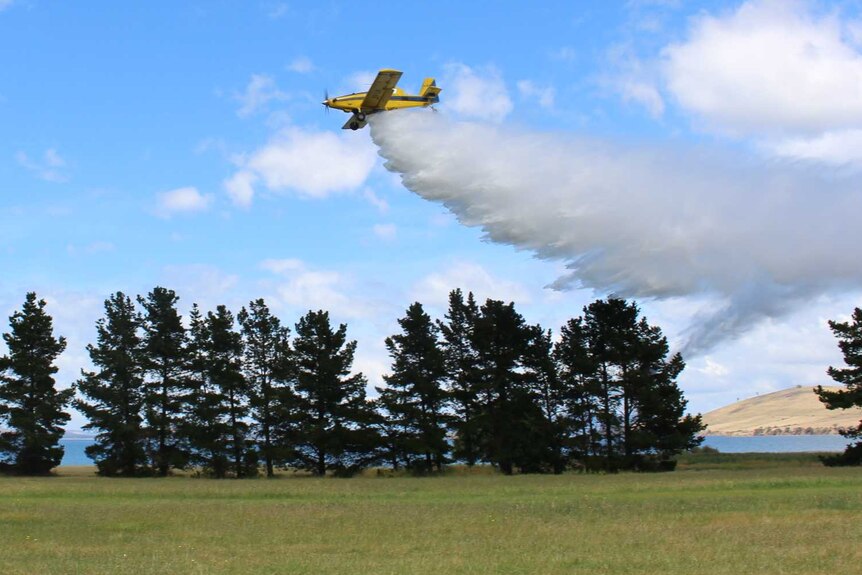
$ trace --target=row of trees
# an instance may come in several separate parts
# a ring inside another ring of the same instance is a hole
[[[173,291],[158,287],[135,301],[119,291],[105,302],[105,316],[97,321],[97,341],[87,347],[95,370],[83,372],[75,391],[54,389],[54,361],[66,346],[63,338],[55,339],[45,303],[29,293],[23,309],[11,317],[11,332],[4,335],[10,353],[0,360],[0,426],[8,428],[0,437],[6,467],[21,473],[45,473],[63,457],[58,443],[70,402],[90,420],[85,427],[97,432],[96,443],[87,450],[103,475],[168,475],[173,468],[195,467],[217,477],[257,475],[260,464],[269,476],[279,467],[348,475],[370,465],[383,463],[421,473],[442,469],[449,462],[490,463],[504,472],[561,472],[566,469],[672,468],[673,456],[700,443],[701,417],[685,415],[686,402],[675,381],[685,364],[679,354],[670,357],[666,339],[640,315],[636,305],[619,299],[598,300],[585,308],[583,316],[569,320],[556,340],[539,325],[529,325],[512,304],[490,299],[480,306],[471,294],[451,291],[446,317],[435,321],[415,302],[399,321],[400,331],[385,340],[393,365],[374,401],[366,398],[366,377],[351,370],[357,342],[347,340],[345,324],[333,328],[326,311],[309,312],[298,321],[293,332],[273,315],[263,300],[253,301],[234,316],[224,305],[204,314],[195,304],[185,324],[177,310],[178,298]]]

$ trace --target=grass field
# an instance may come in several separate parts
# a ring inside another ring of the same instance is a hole
[[[362,477],[344,480],[284,476],[273,480],[221,481],[182,477],[163,479],[106,479],[90,476],[90,469],[64,468],[54,478],[0,478],[0,570],[2,574],[294,573],[445,574],[488,573],[729,574],[772,573],[792,574],[859,573],[862,561],[862,468],[834,469],[821,467],[811,456],[742,456],[702,454],[684,459],[675,473],[504,477],[491,474],[458,474],[427,478]]]

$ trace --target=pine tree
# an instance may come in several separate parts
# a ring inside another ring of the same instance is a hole
[[[681,354],[677,353],[668,359],[669,346],[659,327],[649,325],[645,317],[640,319],[637,328],[637,357],[633,376],[634,386],[628,391],[632,395],[637,413],[637,419],[631,431],[629,456],[634,453],[651,455],[647,460],[641,459],[641,465],[651,466],[655,464],[660,469],[671,469],[675,467],[674,457],[683,451],[692,449],[700,444],[703,438],[698,435],[704,428],[701,415],[689,415],[685,414],[687,403],[676,381],[685,367]]]
[[[564,398],[564,410],[568,428],[566,434],[569,460],[587,461],[599,455],[601,450],[600,443],[601,439],[598,427],[599,399],[597,380],[598,367],[591,352],[589,339],[583,318],[571,318],[561,329],[561,337],[554,347],[554,359],[557,366],[558,379]]]
[[[622,458],[624,452],[629,450],[626,438],[630,435],[631,419],[631,396],[626,394],[629,381],[626,376],[631,369],[631,353],[634,343],[633,331],[637,315],[637,308],[620,299],[611,298],[606,301],[598,300],[584,308],[584,325],[588,334],[590,351],[596,369],[592,387],[598,406],[596,426],[602,437],[600,448],[606,470],[614,471],[623,466]]]
[[[35,293],[29,292],[22,309],[10,317],[11,332],[2,334],[8,349],[8,355],[0,358],[0,425],[8,429],[0,434],[0,454],[5,454],[2,466],[18,474],[29,475],[46,474],[61,461],[65,450],[58,443],[64,433],[62,427],[71,417],[65,410],[72,400],[74,388],[57,391],[53,375],[59,370],[53,363],[66,347],[65,338],[54,338],[52,318],[45,312],[45,300],[38,300]]]
[[[90,357],[97,371],[89,372],[82,370],[82,378],[75,384],[85,399],[75,400],[74,405],[90,420],[83,428],[98,431],[95,444],[87,447],[86,452],[96,463],[100,475],[114,475],[133,476],[141,474],[147,465],[143,425],[144,384],[141,362],[141,342],[139,334],[141,318],[130,298],[120,291],[104,301],[105,317],[96,321],[97,343],[86,346]]]
[[[546,468],[556,474],[562,473],[567,466],[570,456],[570,434],[572,434],[572,420],[568,411],[569,405],[568,396],[559,373],[553,351],[552,331],[544,331],[538,326],[532,326],[532,335],[527,355],[524,362],[526,371],[525,376],[542,415],[542,420],[536,419],[537,429],[533,429],[533,434],[545,444],[545,450],[535,450],[533,455],[540,455],[531,462],[523,462],[522,471],[527,467],[532,471],[542,471]]]
[[[251,414],[255,424],[260,446],[260,454],[264,460],[267,477],[273,477],[275,466],[287,458],[289,449],[288,442],[292,432],[293,417],[292,412],[294,401],[290,386],[294,371],[289,339],[290,331],[272,314],[262,298],[249,303],[249,309],[243,308],[237,316],[240,323],[245,351],[243,364],[250,397]]]
[[[142,363],[146,376],[144,400],[148,438],[150,444],[148,449],[152,467],[159,476],[167,476],[171,468],[182,468],[188,463],[188,451],[181,433],[181,425],[188,385],[187,370],[189,363],[186,343],[187,335],[176,307],[178,299],[174,291],[161,287],[156,287],[145,297],[138,296],[138,301],[144,309]]]
[[[374,428],[377,417],[370,403],[366,401],[366,379],[361,373],[351,374],[356,345],[355,341],[346,341],[346,324],[341,324],[336,331],[331,328],[328,311],[310,311],[297,322],[294,344],[296,360],[296,393],[298,397],[300,418],[296,440],[295,465],[322,477],[328,470],[340,475],[351,475],[379,458],[379,438]]]
[[[224,305],[218,305],[215,313],[209,312],[206,317],[208,373],[210,381],[219,398],[219,413],[224,426],[225,456],[232,458],[231,469],[238,478],[256,474],[256,463],[248,463],[255,459],[249,436],[249,427],[246,421],[249,415],[250,387],[242,372],[243,348],[242,336],[234,328],[235,323],[233,315]]]
[[[386,412],[390,427],[395,433],[395,451],[404,458],[407,465],[420,472],[429,471],[433,467],[440,471],[445,461],[449,448],[446,439],[446,418],[444,411],[447,401],[447,395],[440,384],[445,373],[442,352],[438,346],[436,326],[425,312],[421,304],[417,302],[409,307],[404,318],[398,320],[403,332],[386,338],[385,344],[392,359],[392,374],[384,377],[387,388],[377,388],[379,395],[378,402]]]
[[[476,385],[479,409],[476,417],[480,450],[483,459],[492,463],[506,474],[511,474],[517,466],[526,471],[538,471],[547,460],[545,428],[538,402],[532,391],[525,369],[536,332],[515,309],[513,304],[489,299],[481,307],[471,337],[473,347],[476,351]]]
[[[445,317],[447,321],[437,323],[442,337],[442,348],[447,386],[450,393],[454,415],[450,424],[455,437],[453,453],[455,459],[466,462],[470,467],[480,460],[478,419],[479,407],[476,383],[477,371],[477,362],[476,351],[473,346],[473,334],[479,311],[473,295],[469,292],[466,303],[461,289],[456,289],[449,293],[449,307]]]
[[[193,304],[189,317],[189,325],[186,352],[188,357],[186,394],[182,401],[185,413],[180,426],[182,437],[188,441],[189,457],[190,463],[217,478],[223,478],[227,475],[229,466],[228,439],[228,429],[222,393],[213,380],[212,358],[210,351],[211,334],[208,323],[201,313],[197,304]]]
[[[829,326],[839,341],[838,345],[844,357],[845,368],[829,367],[827,373],[832,379],[845,387],[843,390],[831,391],[819,386],[814,390],[828,409],[849,409],[862,407],[862,309],[856,307],[849,322],[830,321]],[[862,420],[857,427],[841,431],[842,435],[854,441],[839,455],[823,458],[825,465],[862,465]]]
[[[593,397],[587,402],[595,406],[594,425],[601,437],[597,447],[604,469],[614,471],[623,468],[673,468],[672,457],[683,450],[698,445],[702,439],[696,435],[703,429],[699,416],[684,416],[686,403],[675,381],[685,365],[678,354],[668,360],[668,345],[659,328],[650,326],[645,318],[640,319],[637,305],[617,298],[597,301],[584,308],[583,336],[589,358],[585,365],[593,364],[594,373],[588,377],[588,391]]]

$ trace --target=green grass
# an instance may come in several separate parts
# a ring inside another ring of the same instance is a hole
[[[272,480],[220,481],[182,477],[163,479],[104,479],[91,476],[89,470],[65,468],[53,478],[0,478],[0,570],[1,574],[287,573],[460,574],[473,573],[744,574],[858,573],[862,558],[862,468],[824,468],[812,457],[733,457],[723,463],[702,455],[684,458],[678,472],[661,474],[578,475],[505,477],[483,473],[424,478],[366,476],[345,480],[286,476]]]

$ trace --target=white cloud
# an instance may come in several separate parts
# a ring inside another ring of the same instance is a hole
[[[240,278],[237,274],[228,273],[215,266],[207,264],[189,264],[185,265],[167,265],[160,272],[157,285],[162,285],[174,290],[181,299],[179,308],[181,312],[190,308],[193,302],[198,303],[203,311],[214,310],[217,305],[224,304],[234,311],[238,310],[239,306],[247,302],[249,298],[239,296]],[[152,288],[146,287],[147,291]]]
[[[212,196],[202,194],[194,187],[184,187],[163,192],[157,193],[157,213],[162,217],[169,217],[175,214],[197,212],[204,211],[208,209],[212,201]]]
[[[707,356],[703,358],[703,366],[697,369],[699,372],[710,377],[723,377],[729,373],[729,369],[724,365],[716,361],[710,357]]]
[[[273,78],[269,76],[263,75],[253,74],[244,92],[235,95],[235,99],[239,101],[241,106],[237,112],[240,117],[248,117],[265,108],[271,101],[282,101],[287,99],[288,95],[278,89]]]
[[[283,130],[269,143],[246,157],[239,160],[240,170],[225,182],[225,187],[235,203],[246,206],[250,204],[254,194],[253,184],[258,180],[271,192],[292,192],[300,196],[311,198],[324,198],[336,193],[354,190],[362,186],[376,163],[377,155],[373,145],[359,133],[312,132],[294,127]]]
[[[40,179],[51,182],[60,183],[68,181],[68,176],[65,172],[67,163],[54,148],[48,148],[43,154],[41,161],[32,160],[24,151],[19,151],[15,154],[15,158],[19,165],[36,175]]]
[[[236,205],[246,207],[251,205],[254,195],[254,185],[257,180],[257,176],[251,172],[243,170],[237,172],[224,182],[224,186],[232,202]]]
[[[811,160],[836,165],[862,164],[862,129],[854,129],[830,131],[811,137],[797,137],[766,141],[761,144],[761,148],[774,155],[803,160]]]
[[[669,91],[680,106],[700,119],[711,128],[737,134],[798,135],[814,135],[827,131],[862,127],[862,55],[852,43],[850,31],[834,12],[823,15],[815,13],[812,3],[799,0],[753,0],[743,4],[733,11],[719,15],[703,15],[693,19],[686,41],[666,46],[662,54],[664,78]]]
[[[501,73],[493,66],[474,68],[458,63],[446,66],[446,78],[443,84],[446,88],[446,107],[463,116],[498,122],[502,121],[513,109],[513,104],[510,98]]]
[[[646,109],[653,118],[658,118],[664,113],[665,105],[662,97],[656,86],[648,82],[640,81],[634,78],[620,78],[617,85],[617,89],[625,102],[632,102],[640,105]]]
[[[454,289],[461,288],[464,293],[473,292],[478,302],[482,304],[487,298],[502,300],[507,302],[514,301],[520,305],[529,304],[531,299],[528,289],[520,283],[494,276],[483,267],[475,263],[463,261],[458,261],[442,271],[429,274],[414,285],[410,292],[410,299],[445,309],[447,305],[449,293]]]
[[[534,100],[543,108],[549,109],[554,106],[555,96],[555,89],[550,86],[545,86],[541,87],[529,80],[522,80],[517,83],[517,87],[519,92],[523,98]]]
[[[308,57],[304,56],[299,56],[292,61],[287,67],[291,71],[302,74],[306,74],[311,72],[315,70],[316,68],[312,61]]]
[[[386,224],[378,224],[374,225],[372,229],[375,236],[383,240],[389,241],[395,239],[397,232],[397,226],[391,222]]]
[[[353,290],[353,281],[346,275],[338,271],[312,268],[299,259],[270,259],[262,262],[260,267],[279,277],[274,287],[275,295],[271,298],[281,307],[286,307],[296,314],[303,314],[307,311],[320,309],[330,311],[334,316],[348,319],[365,318],[372,314],[373,304],[357,294],[348,295],[347,290]]]
[[[624,102],[638,105],[646,109],[652,118],[658,118],[663,115],[665,108],[664,100],[657,85],[655,64],[649,62],[645,62],[633,53],[632,47],[627,45],[619,45],[613,47],[608,53],[610,68],[617,71],[598,77],[598,84],[618,94]]]
[[[389,204],[385,199],[381,198],[375,193],[373,189],[369,188],[365,188],[363,192],[363,197],[371,204],[377,208],[380,213],[384,214],[389,211]]]

